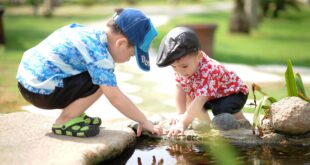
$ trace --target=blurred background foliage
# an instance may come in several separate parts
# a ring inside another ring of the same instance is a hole
[[[295,66],[310,67],[310,56],[309,52],[310,44],[310,0],[305,0],[301,1],[295,0],[158,0],[154,1],[150,0],[0,0],[0,9],[5,11],[0,20],[3,27],[5,39],[5,44],[0,45],[0,113],[6,113],[22,111],[21,106],[29,104],[21,96],[18,91],[15,76],[21,58],[24,51],[32,47],[38,43],[59,27],[75,22],[85,24],[101,21],[110,18],[113,13],[114,8],[123,7],[131,7],[144,8],[147,12],[147,7],[153,7],[170,6],[169,10],[182,10],[182,7],[194,5],[199,6],[208,6],[217,3],[229,3],[233,4],[233,9],[229,11],[190,14],[174,17],[165,24],[157,28],[159,33],[153,43],[152,47],[157,50],[161,40],[166,33],[175,26],[189,24],[193,25],[198,24],[216,24],[217,28],[215,32],[214,49],[214,54],[213,58],[221,62],[238,63],[250,65],[273,64],[278,64],[285,65],[287,60],[291,58]],[[132,74],[135,78],[127,82],[145,88],[134,94],[142,98],[144,102],[138,106],[149,113],[158,113],[175,112],[172,107],[163,103],[163,100],[169,100],[172,96],[159,93],[154,87],[156,84],[145,80],[141,72],[137,72],[120,66],[120,71]],[[231,158],[235,158],[235,153],[223,143],[213,143],[210,145],[217,144],[221,146],[212,146],[215,156],[224,154],[227,158],[219,157],[220,163],[227,164],[235,164]],[[259,85],[270,95],[278,99],[286,96],[286,89],[284,81],[283,83],[268,83]],[[310,94],[310,84],[305,84],[305,91]],[[253,108],[244,108],[243,112],[253,112]],[[248,99],[253,99],[252,93]],[[223,153],[220,151],[229,151]]]
[[[0,68],[1,72],[0,83],[0,112],[12,112],[21,110],[20,106],[28,104],[20,95],[16,86],[16,81],[15,76],[20,59],[24,51],[34,46],[56,29],[60,27],[74,22],[77,23],[87,24],[104,20],[110,18],[113,13],[114,8],[121,7],[134,7],[143,9],[147,12],[152,8],[173,10],[177,11],[189,6],[207,7],[217,3],[229,3],[233,5],[233,9],[228,11],[195,13],[171,17],[167,23],[158,27],[159,34],[154,41],[152,46],[156,51],[162,38],[171,28],[179,25],[190,24],[216,24],[217,28],[215,32],[214,49],[214,54],[213,58],[222,62],[239,63],[251,65],[270,64],[275,64],[286,65],[287,58],[291,58],[294,66],[310,67],[309,43],[310,43],[310,6],[308,1],[278,0],[159,0],[157,1],[145,0],[54,0],[0,0],[0,5],[5,11],[1,18],[5,36],[5,43],[0,48]],[[161,108],[164,111],[170,109],[153,105],[153,102],[169,96],[150,96],[148,91],[143,92],[140,92],[139,96],[145,99],[144,107],[156,111]],[[285,96],[285,84],[277,84],[260,84],[268,93],[276,98],[281,98]],[[153,84],[146,84],[138,79],[131,83],[138,85],[145,86],[150,89]],[[52,3],[51,11],[46,13],[46,2]],[[305,84],[305,88],[308,94],[310,91],[310,84]],[[256,24],[252,24],[253,18],[253,14],[256,19]],[[244,26],[244,21],[248,30],[243,30]],[[240,15],[247,16],[240,19]],[[255,3],[248,4],[250,1]],[[277,14],[274,14],[277,9]]]

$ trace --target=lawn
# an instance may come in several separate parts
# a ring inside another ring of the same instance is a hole
[[[158,28],[159,35],[154,42],[153,47],[157,49],[162,37],[173,27],[180,24],[205,23],[214,23],[218,24],[218,28],[216,32],[215,49],[215,53],[214,58],[220,61],[227,62],[233,62],[249,64],[251,65],[272,63],[285,64],[288,58],[292,58],[294,65],[305,66],[310,67],[309,45],[310,41],[310,36],[308,28],[310,25],[310,8],[304,8],[302,12],[298,13],[291,11],[285,14],[281,15],[280,19],[275,20],[271,19],[265,19],[258,29],[254,30],[249,36],[245,35],[232,35],[228,33],[228,27],[229,13],[217,13],[182,16],[168,22],[170,23]],[[0,47],[0,67],[1,71],[0,84],[0,113],[12,112],[21,110],[21,106],[27,104],[19,93],[16,86],[17,82],[15,76],[20,59],[24,51],[33,46],[39,42],[57,28],[73,22],[84,23],[96,21],[109,16],[103,13],[97,15],[92,12],[85,15],[68,14],[66,15],[60,14],[55,17],[49,19],[40,17],[34,17],[29,14],[19,14],[7,12],[4,16],[4,20],[6,40],[6,47]],[[140,75],[136,74],[137,79],[131,82],[144,88],[141,93],[134,94],[143,98],[145,102],[141,104],[142,108],[155,112],[159,109],[165,111],[172,107],[165,107],[161,108],[160,101],[168,97],[165,95],[157,95],[156,91],[150,90],[153,84],[150,83],[146,84],[138,79]],[[263,87],[269,94],[277,98],[285,97],[284,84],[266,84]],[[308,94],[310,87],[309,83],[306,87]],[[149,92],[153,92],[151,96]]]
[[[228,30],[229,25],[229,13],[196,14],[179,17],[171,21],[166,25],[159,28],[159,35],[154,42],[155,48],[159,45],[161,38],[172,28],[179,25],[190,24],[217,24],[215,40],[214,54],[213,58],[223,62],[242,63],[254,65],[259,64],[285,64],[290,57],[295,65],[310,67],[310,56],[309,52],[310,42],[310,33],[309,29],[310,25],[310,7],[302,8],[302,9],[301,13],[290,9],[287,13],[283,13],[279,19],[265,18],[257,29],[253,30],[250,35],[234,34],[230,34]]]
[[[0,83],[0,113],[4,113],[17,111],[21,111],[21,106],[27,104],[21,96],[18,91],[17,86],[17,82],[15,78],[18,65],[20,61],[22,55],[24,51],[35,45],[40,42],[43,38],[47,37],[51,32],[60,27],[74,22],[83,23],[94,21],[108,17],[104,15],[92,15],[90,19],[90,17],[81,16],[77,17],[69,16],[57,16],[50,19],[41,17],[34,17],[28,14],[22,14],[22,15],[6,13],[4,16],[5,33],[6,41],[6,47],[0,46],[0,68],[1,72]]]

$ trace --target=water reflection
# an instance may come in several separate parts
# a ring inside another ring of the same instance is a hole
[[[264,146],[260,147],[241,148],[240,150],[244,155],[242,158],[244,161],[254,165],[285,165],[310,165],[310,148],[308,147],[290,147],[280,146],[276,147]]]
[[[150,165],[148,164],[156,165],[160,165],[164,164],[170,165],[179,164],[190,165],[209,164],[213,162],[207,152],[205,152],[205,148],[202,144],[188,143],[172,142],[162,141],[144,140],[140,140],[137,145],[134,153],[131,157],[126,164],[129,165],[135,164],[142,165]]]
[[[103,164],[115,164],[122,165],[120,164],[133,165],[172,165],[176,164],[187,165],[216,165],[217,163],[210,154],[208,146],[204,145],[200,143],[190,142],[183,143],[177,142],[160,141],[152,140],[142,140],[140,139],[137,144],[135,149],[133,149],[115,160],[112,160]],[[258,147],[249,147],[233,146],[238,150],[238,155],[236,158],[241,164],[250,165],[310,165],[310,148],[302,147],[287,147],[283,146],[277,147],[271,147],[262,145]]]
[[[151,165],[157,165],[155,164],[159,165],[163,165],[164,162],[163,159],[161,159],[157,162],[156,158],[153,154],[152,158],[152,162]],[[138,165],[142,165],[142,161],[140,157],[138,157],[138,162],[137,160]]]

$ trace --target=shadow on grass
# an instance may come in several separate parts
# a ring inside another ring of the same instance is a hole
[[[15,50],[24,51],[32,47],[37,44],[45,38],[54,31],[61,27],[72,23],[76,23],[83,24],[90,21],[100,19],[104,19],[103,16],[89,16],[81,16],[77,17],[71,16],[55,16],[51,18],[40,17],[36,17],[29,15],[6,15],[4,18],[4,22],[5,28],[4,26],[6,41],[6,50]]]
[[[244,57],[237,54],[226,53],[220,52],[216,52],[214,56],[211,57],[221,62],[234,63],[239,63],[251,65],[264,65],[273,64],[286,65],[287,61],[287,59],[276,59],[270,60],[269,58],[259,57],[261,55],[250,56]],[[310,67],[310,58],[300,59],[294,59],[294,57],[291,57],[294,62],[294,65],[309,67]]]
[[[310,40],[310,35],[309,37],[307,36],[302,36],[304,37],[298,36],[286,36],[272,35],[274,36],[269,36],[268,39],[272,41],[277,42],[284,44],[285,43],[291,44],[298,43],[304,43],[302,42],[306,43],[308,42],[309,44]]]
[[[32,47],[40,42],[42,39],[43,38],[47,37],[47,33],[44,31],[39,31],[35,29],[16,29],[14,30],[7,30],[6,35],[7,39],[6,44],[6,49],[9,50],[17,50],[24,51],[31,47]],[[27,41],[28,39],[28,43]]]

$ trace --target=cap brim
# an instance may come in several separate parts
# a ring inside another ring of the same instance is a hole
[[[135,48],[135,53],[137,62],[139,67],[144,71],[149,71],[150,69],[149,55],[149,51],[148,51],[152,41],[157,35],[157,32],[153,24],[150,21],[150,29],[147,34],[146,34],[144,38],[144,42],[139,46],[136,45]]]
[[[135,48],[135,54],[137,63],[141,70],[142,69],[144,71],[150,71],[149,53],[144,51],[138,47],[136,45]]]

